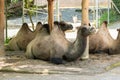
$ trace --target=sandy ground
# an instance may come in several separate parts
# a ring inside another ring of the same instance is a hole
[[[7,51],[4,56],[0,58],[0,71],[7,71],[26,73],[37,73],[44,74],[42,73],[53,74],[59,74],[63,73],[70,74],[78,74],[91,75],[100,74],[108,71],[107,67],[111,65],[112,64],[116,63],[120,63],[120,54],[118,55],[109,55],[105,53],[94,54],[90,54],[90,58],[87,60],[79,60],[79,59],[73,62],[68,62],[64,64],[56,65],[49,62],[44,61],[40,60],[25,59],[27,58],[24,56],[24,52],[22,51]]]
[[[119,64],[120,66],[120,54],[118,55],[107,55],[106,53],[94,54],[90,54],[90,58],[87,60],[79,60],[79,59],[73,62],[68,62],[64,64],[56,65],[49,62],[44,61],[40,60],[34,60],[26,59],[23,51],[7,51],[5,54],[5,56],[1,56],[0,59],[0,80],[120,80],[120,67],[118,66],[114,66],[111,70],[111,67],[108,67],[114,64]]]

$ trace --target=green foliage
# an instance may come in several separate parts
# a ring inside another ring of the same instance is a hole
[[[32,25],[32,29],[34,30],[34,24],[32,20],[32,15],[34,15],[34,10],[36,10],[36,6],[34,4],[34,0],[24,0],[25,2],[24,6],[25,6],[26,9],[30,9],[28,11],[29,18]]]
[[[6,44],[10,43],[8,42],[13,38],[7,38],[4,43]]]
[[[15,3],[19,1],[20,0],[11,0],[12,3]]]
[[[113,0],[113,1],[119,10],[120,10],[120,0]]]
[[[117,13],[115,10],[110,10],[110,15],[109,13],[110,17],[109,16],[110,23],[115,22],[120,20],[120,15],[118,14]],[[108,12],[107,11],[103,14],[102,15],[100,18],[100,25],[103,21],[107,21],[108,19]]]

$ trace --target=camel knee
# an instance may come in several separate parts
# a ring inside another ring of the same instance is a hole
[[[26,58],[30,59],[34,59],[34,56],[30,53],[25,53]]]

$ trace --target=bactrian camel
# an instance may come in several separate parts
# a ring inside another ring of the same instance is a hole
[[[42,26],[48,26],[48,24],[44,24],[42,25],[41,21],[40,23],[39,21],[36,26],[36,29],[33,31],[31,31],[27,24],[28,23],[24,23],[20,29],[17,34],[14,38],[13,37],[11,41],[10,39],[10,43],[9,41],[8,45],[6,45],[6,50],[17,50],[15,51],[20,50],[26,50],[26,48],[30,41],[32,41],[35,37],[38,32],[42,27]],[[68,24],[63,21],[57,22],[59,21],[55,21],[54,24],[58,25],[62,30],[64,33],[66,30],[70,30],[74,27],[70,24]]]
[[[96,31],[95,30],[93,27],[90,27],[86,26],[88,27],[82,26],[80,27],[77,33],[77,37],[75,41],[76,42],[72,42],[74,43],[68,41],[65,37],[63,31],[56,25],[54,25],[54,27],[50,34],[47,32],[46,28],[42,28],[33,40],[28,44],[27,49],[25,54],[27,58],[34,59],[38,59],[42,60],[51,61],[53,63],[59,64],[63,62],[63,60],[69,61],[73,61],[80,57],[83,53],[85,49],[87,44],[86,45],[87,36],[88,36]]]

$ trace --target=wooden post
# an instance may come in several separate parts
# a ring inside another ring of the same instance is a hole
[[[81,25],[89,25],[89,0],[82,0],[82,5],[81,3],[82,7],[82,20]],[[87,45],[83,54],[81,57],[81,59],[88,59],[89,57],[89,37],[87,37]]]
[[[82,5],[81,3],[82,7],[82,25],[84,25],[84,24],[88,25],[89,21],[89,0],[82,0]]]
[[[48,0],[48,23],[50,27],[49,26],[50,32],[53,28],[54,16],[54,0]]]
[[[5,27],[4,19],[5,21],[4,16],[5,18],[4,13],[4,0],[0,0],[0,54],[3,53],[1,52],[5,50],[3,50],[4,48],[4,25]]]

